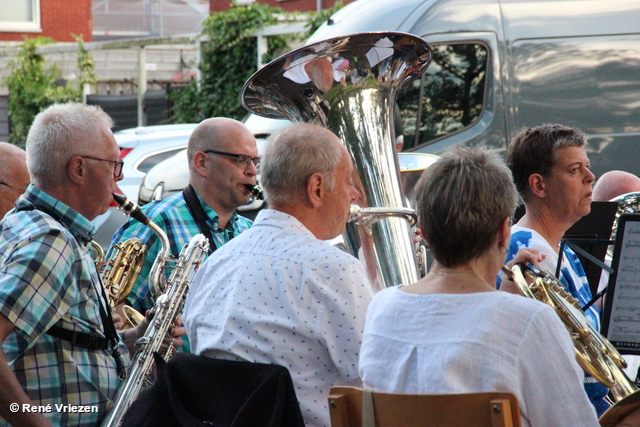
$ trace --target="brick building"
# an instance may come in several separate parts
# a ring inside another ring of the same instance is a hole
[[[334,6],[337,0],[238,0],[235,2],[239,5],[245,5],[256,1],[263,4],[268,4],[275,7],[279,7],[289,12],[296,11],[317,11],[319,6],[322,9],[326,9]],[[210,11],[221,11],[229,9],[231,6],[231,0],[210,0]],[[342,0],[345,5],[355,0]]]
[[[22,41],[27,38],[39,36],[50,37],[57,41],[63,42],[75,40],[72,34],[83,36],[84,41],[92,41],[92,0],[72,0],[73,7],[69,7],[70,0],[1,0],[0,5],[0,41]]]

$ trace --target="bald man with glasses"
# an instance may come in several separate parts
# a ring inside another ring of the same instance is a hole
[[[252,222],[236,213],[237,208],[250,202],[252,196],[246,186],[255,184],[260,160],[254,136],[243,123],[227,118],[211,118],[200,123],[194,130],[188,142],[189,185],[185,190],[166,199],[141,207],[147,216],[167,234],[170,242],[170,253],[177,256],[183,247],[194,235],[201,233],[208,237],[212,252],[252,226]],[[153,307],[154,302],[150,291],[149,272],[161,248],[161,243],[150,229],[131,218],[114,235],[107,257],[111,256],[114,245],[133,237],[139,238],[148,248],[143,267],[126,303],[141,313]]]

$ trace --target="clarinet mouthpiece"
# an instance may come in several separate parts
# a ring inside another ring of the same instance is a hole
[[[244,184],[244,187],[248,190],[249,190],[253,197],[259,200],[264,200],[264,195],[262,187],[258,185]]]
[[[149,218],[141,211],[139,206],[130,200],[126,196],[117,193],[113,193],[113,198],[118,206],[126,215],[130,216],[145,225],[149,224]]]

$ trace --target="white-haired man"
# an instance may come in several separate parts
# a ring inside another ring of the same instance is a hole
[[[107,210],[118,180],[122,179],[122,162],[119,158],[119,148],[110,129],[114,123],[100,108],[79,104],[56,104],[37,115],[28,134],[26,158],[32,182],[0,225],[0,338],[3,344],[0,357],[0,425],[29,426],[53,425],[86,426],[99,424],[120,383],[119,372],[126,365],[126,351],[115,329],[104,291],[87,246],[95,232],[92,220]],[[142,325],[126,339],[133,340],[143,332]]]

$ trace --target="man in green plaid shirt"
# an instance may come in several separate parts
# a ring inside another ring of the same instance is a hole
[[[190,184],[194,191],[198,204],[202,207],[206,221],[206,228],[210,232],[213,242],[211,249],[218,248],[251,226],[252,222],[236,213],[237,208],[250,202],[252,196],[245,184],[255,185],[259,162],[256,140],[250,130],[243,123],[227,118],[211,118],[200,123],[194,130],[189,140],[187,152],[190,176]],[[206,234],[197,223],[185,200],[184,191],[166,199],[143,206],[142,211],[167,234],[170,244],[170,254],[177,256],[185,244],[198,233]],[[111,256],[115,244],[133,237],[139,238],[148,248],[143,266],[135,284],[127,299],[128,303],[142,314],[153,307],[154,301],[150,292],[149,273],[161,248],[161,243],[151,229],[131,218],[113,236],[111,249],[107,252],[107,259]]]
[[[103,418],[119,385],[118,367],[128,362],[116,354],[122,343],[115,332],[103,289],[87,247],[96,230],[91,220],[107,210],[118,180],[122,179],[122,163],[119,159],[119,148],[110,129],[114,123],[101,109],[80,104],[56,104],[39,114],[31,127],[27,141],[27,162],[32,182],[0,224],[0,336],[3,344],[0,357],[0,425],[24,426],[29,425],[94,426]]]

